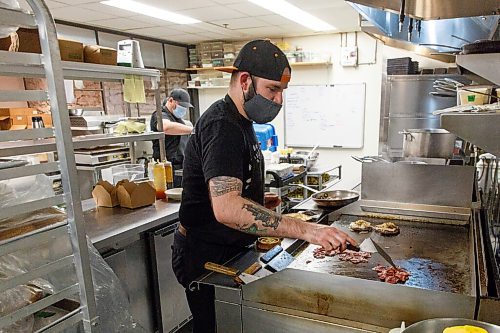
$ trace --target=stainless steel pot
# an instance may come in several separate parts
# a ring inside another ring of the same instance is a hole
[[[488,333],[500,333],[500,326],[495,325],[470,319],[450,318],[436,318],[418,322],[410,326],[403,331],[403,333],[441,333],[446,328],[454,326],[461,326],[468,325],[480,327],[486,329]]]
[[[457,136],[443,129],[410,129],[399,132],[399,133],[404,135],[403,148],[404,157],[444,158],[449,159],[453,158],[453,153],[456,137]]]

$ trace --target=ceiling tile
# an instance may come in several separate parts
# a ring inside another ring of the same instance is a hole
[[[243,3],[249,1],[247,0],[212,0],[215,2],[219,4],[227,5],[228,4]]]
[[[109,28],[120,30],[135,29],[141,28],[154,27],[156,24],[150,24],[143,22],[134,20],[130,18],[116,18],[114,19],[101,20],[91,21],[87,23],[89,24]]]
[[[294,22],[290,20],[283,17],[279,15],[266,15],[264,16],[259,16],[259,20],[260,20],[267,23],[271,25],[275,25],[277,26],[281,25],[285,25],[293,23]]]
[[[149,25],[154,26],[171,26],[176,25],[175,23],[148,16],[142,15],[136,15],[136,16],[129,17],[134,20],[146,23]]]
[[[59,19],[76,22],[80,22],[85,23],[89,21],[116,18],[116,16],[98,11],[94,11],[79,7],[73,6],[69,6],[67,7],[57,8],[51,11],[54,18]]]
[[[307,11],[311,9],[323,9],[330,8],[343,7],[345,6],[350,7],[349,3],[348,5],[344,0],[287,0],[287,1],[296,6],[302,9]]]
[[[170,36],[181,35],[186,33],[176,30],[172,29],[169,27],[148,27],[150,28],[128,29],[125,31],[127,32],[140,35],[161,38],[166,38],[166,39]]]
[[[211,40],[209,38],[202,36],[194,34],[184,34],[182,35],[171,36],[167,39],[174,42],[177,42],[189,44],[194,44],[209,40]]]
[[[145,4],[167,10],[171,11],[175,11],[188,9],[199,8],[218,5],[214,1],[206,0],[140,0],[140,2]]]
[[[203,23],[198,23],[196,24],[187,24],[183,25],[177,24],[173,26],[172,27],[177,30],[189,34],[198,33],[202,33],[206,30],[202,24]]]
[[[64,3],[70,5],[79,5],[89,3],[98,3],[101,1],[99,0],[56,0],[59,2]]]
[[[242,13],[247,16],[253,16],[268,15],[272,12],[261,7],[247,1],[240,3],[227,5],[227,7]]]
[[[251,28],[245,29],[240,29],[239,31],[249,38],[260,38],[275,37],[279,37],[283,36],[284,32],[280,27],[274,26],[268,26],[266,27]]]
[[[110,14],[117,17],[129,17],[137,15],[135,12],[125,10],[110,6],[99,3],[92,3],[88,4],[83,4],[78,7],[80,7],[85,8],[91,10],[98,11],[104,13]]]
[[[227,26],[228,29],[239,29],[252,28],[268,26],[270,25],[262,21],[260,21],[254,17],[249,17],[247,18],[230,19],[214,21],[209,22],[220,26],[225,27]]]
[[[50,10],[67,6],[67,4],[60,2],[56,1],[46,0],[45,2],[49,8]]]
[[[239,12],[223,6],[210,6],[212,7],[199,8],[182,11],[178,11],[177,13],[191,17],[206,22],[217,20],[220,20],[238,18],[248,16]]]

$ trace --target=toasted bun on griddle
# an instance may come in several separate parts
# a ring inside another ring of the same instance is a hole
[[[397,235],[400,233],[400,229],[397,225],[392,222],[387,222],[375,226],[374,228],[376,232],[379,232],[380,234],[388,236],[393,235]]]
[[[366,231],[370,231],[372,230],[372,226],[370,222],[363,220],[358,220],[354,222],[351,222],[349,226],[349,227],[352,231],[361,232]]]

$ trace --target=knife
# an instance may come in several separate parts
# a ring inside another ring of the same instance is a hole
[[[397,268],[389,254],[387,254],[387,253],[383,248],[370,238],[371,240],[371,241],[379,254],[389,263],[392,267]]]

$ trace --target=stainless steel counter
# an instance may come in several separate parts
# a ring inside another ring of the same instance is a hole
[[[153,205],[133,210],[119,207],[112,208],[96,207],[93,199],[81,201],[84,212],[85,228],[87,234],[96,248],[100,251],[107,249],[123,247],[121,243],[125,242],[129,242],[140,238],[140,234],[144,232],[157,227],[177,220],[180,206],[180,202],[174,201],[165,202],[163,201],[158,201]]]

